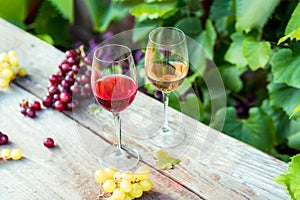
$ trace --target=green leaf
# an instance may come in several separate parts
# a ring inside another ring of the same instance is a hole
[[[288,146],[291,148],[295,149],[300,150],[300,132],[296,132],[298,133],[293,134],[288,137]]]
[[[162,17],[169,17],[170,12],[171,13],[175,14],[174,13],[179,9],[176,7],[177,3],[175,0],[168,0],[166,1],[156,2],[151,4],[147,4],[145,3],[134,6],[131,10],[131,14],[136,17],[139,21],[142,21],[148,19],[156,19]]]
[[[221,74],[222,78],[224,82],[225,88],[229,90],[237,93],[238,92],[242,89],[243,85],[243,83],[240,77],[244,71],[245,70],[240,70],[238,69],[234,66],[220,66],[218,68]]]
[[[293,113],[294,109],[299,105],[300,95],[300,89],[294,88],[295,87],[290,87],[284,84],[276,83],[272,83],[267,86],[267,88],[269,92],[270,104],[278,108],[282,108],[286,113],[289,116]],[[295,114],[294,117],[299,117],[299,114]]]
[[[213,1],[211,6],[210,9],[210,16],[211,20],[215,21],[215,26],[219,33],[221,33],[224,35],[228,35],[228,32],[232,30],[229,29],[232,29],[235,22],[234,2],[234,0],[216,0],[214,1]]]
[[[199,19],[195,17],[187,17],[179,20],[174,26],[182,30],[188,35],[191,37],[192,37],[199,34],[202,30],[202,26]]]
[[[231,107],[227,107],[219,110],[216,115],[215,120],[213,123],[213,127],[216,123],[220,123],[217,121],[222,118],[226,112],[226,117],[224,125],[223,132],[255,147],[268,153],[270,153],[276,143],[275,138],[275,128],[272,119],[260,108],[254,107],[249,110],[249,118],[245,119],[240,119],[236,118],[236,112],[235,108]]]
[[[286,27],[285,31],[285,35],[289,35],[290,34],[297,29],[300,28],[300,2],[299,2],[292,14],[290,19]]]
[[[296,41],[300,40],[300,27],[298,28],[297,29],[293,31],[289,34],[279,39],[278,43],[277,45],[281,44],[283,42],[289,38],[290,38],[290,40],[296,39]]]
[[[265,68],[265,67],[269,60],[272,52],[270,43],[266,41],[256,41],[252,38],[251,37],[249,38],[244,39],[243,44],[243,54],[247,60],[248,62],[249,67],[254,71],[260,68]]]
[[[102,32],[106,31],[106,30],[110,24],[110,23],[114,21],[118,21],[125,17],[128,11],[128,8],[124,7],[119,4],[110,4],[110,5],[106,10],[99,26],[98,30],[99,30]]]
[[[48,0],[53,4],[51,5],[55,6],[65,19],[67,19],[71,22],[73,22],[74,18],[74,13],[73,6],[74,8],[73,0]]]
[[[300,192],[299,194],[300,188],[300,173],[299,175],[300,167],[300,154],[297,155],[292,157],[285,174],[281,174],[273,180],[285,186],[292,200],[299,200],[300,196]]]
[[[204,109],[202,103],[198,97],[194,94],[188,94],[185,100],[180,103],[181,108],[180,109],[181,112],[197,120],[201,121],[204,113]]]
[[[42,34],[46,34],[50,36],[53,40],[54,41],[54,45],[61,46],[66,46],[70,45],[69,42],[69,24],[68,20],[64,19],[57,9],[48,1],[43,1],[41,6],[39,9],[33,25],[32,25],[35,31],[38,35]]]
[[[232,41],[226,53],[225,54],[224,59],[232,64],[236,64],[237,66],[237,68],[241,69],[246,67],[248,63],[247,59],[244,57],[243,52],[243,41],[245,38],[245,36],[241,34],[237,33],[235,33],[231,35],[231,37]]]
[[[255,28],[261,31],[268,19],[275,9],[276,7],[280,2],[280,0],[251,0],[253,1],[245,0],[237,0],[239,1],[235,1],[236,5],[236,30],[241,33],[244,31],[247,33],[251,30]]]
[[[133,41],[134,42],[142,41],[147,41],[148,36],[150,31],[155,27],[158,27],[162,25],[162,22],[158,20],[145,20],[143,21],[136,21],[134,27],[132,35]]]
[[[88,111],[90,115],[94,115],[95,116],[101,113],[103,109],[102,110],[102,106],[101,108],[98,104],[90,104],[88,107]]]
[[[28,0],[9,0],[11,1],[5,0],[0,0],[0,18],[3,18],[16,25],[22,28],[25,28],[24,24],[24,20],[26,19],[27,14],[27,10]]]
[[[292,117],[300,111],[300,105],[298,105],[293,111],[293,112],[290,116],[289,118],[291,119]]]
[[[280,83],[284,83],[288,85],[293,87],[300,88],[300,83],[299,79],[300,75],[300,67],[299,69],[300,61],[300,56],[293,56],[293,54],[292,50],[288,49],[280,49],[280,50],[274,53],[270,61],[272,68],[271,67],[272,72],[274,75],[274,82]]]
[[[214,55],[214,49],[216,38],[217,36],[213,25],[211,21],[211,20],[208,19],[206,22],[205,26],[205,30],[199,35],[200,36],[194,39],[199,42],[204,49],[205,49],[209,59],[213,59]]]
[[[289,137],[295,131],[297,131],[298,128],[300,132],[300,126],[296,125],[295,128],[297,127],[297,129],[295,130],[292,128],[296,122],[295,120],[291,120],[289,119],[287,114],[280,108],[272,106],[270,104],[269,100],[264,100],[261,107],[266,114],[272,118],[274,126],[275,126],[276,134],[276,143],[279,144],[285,143],[288,136]]]
[[[50,45],[54,45],[54,41],[52,37],[50,35],[46,34],[39,34],[35,35],[35,36],[44,41],[50,44]]]
[[[174,165],[179,163],[180,161],[179,159],[175,158],[172,157],[169,153],[164,151],[161,149],[154,153],[154,159],[157,160],[156,163],[156,167],[158,167],[160,169],[172,169]]]
[[[103,1],[95,0],[87,0],[89,1],[85,1],[87,8],[94,26],[94,30],[98,30],[101,23],[101,20],[104,18],[105,14],[109,9],[106,8],[109,7],[109,4],[107,4]]]

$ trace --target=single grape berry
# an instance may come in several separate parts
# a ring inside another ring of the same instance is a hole
[[[58,100],[56,100],[53,105],[54,109],[59,111],[63,111],[65,109],[65,105],[62,101]]]
[[[1,132],[0,139],[0,145],[4,145],[8,143],[9,139],[7,135],[2,133]]]
[[[41,109],[41,105],[40,102],[36,101],[34,101],[31,105],[30,107],[36,111],[40,110]]]
[[[67,50],[65,53],[66,58],[73,57],[74,59],[77,55],[77,52],[73,49],[69,49],[71,50]]]
[[[61,93],[59,97],[60,97],[61,102],[66,103],[70,102],[72,97],[71,96],[68,92],[65,92]]]
[[[52,97],[50,94],[48,95],[44,97],[43,96],[42,103],[45,107],[51,107],[52,103]]]
[[[53,148],[54,146],[54,140],[51,138],[45,138],[45,139],[43,143],[45,147],[49,148]]]
[[[26,109],[26,115],[31,118],[34,118],[36,115],[36,111],[32,108],[30,107]]]

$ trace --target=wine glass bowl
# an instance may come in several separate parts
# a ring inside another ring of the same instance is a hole
[[[139,153],[133,148],[122,144],[121,139],[121,124],[120,113],[130,106],[136,95],[138,87],[137,74],[136,69],[130,49],[124,45],[114,44],[101,46],[95,50],[92,63],[91,84],[95,100],[105,109],[113,114],[113,116],[116,126],[117,144],[111,146],[104,150],[100,158],[101,164],[105,166],[113,166],[119,169],[124,169],[122,170],[133,168],[139,160]]]
[[[150,141],[157,146],[165,148],[176,146],[184,140],[185,136],[185,132],[182,126],[168,121],[167,112],[169,97],[170,93],[178,88],[183,82],[188,73],[189,68],[188,53],[185,34],[179,29],[171,27],[160,27],[151,31],[149,35],[145,58],[145,69],[148,80],[159,90],[163,92],[164,98],[164,121],[163,125],[155,135],[150,137]]]

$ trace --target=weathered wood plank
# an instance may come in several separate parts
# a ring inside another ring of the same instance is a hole
[[[272,181],[273,178],[285,170],[286,164],[267,155],[245,144],[218,132],[184,115],[183,119],[187,133],[188,138],[182,146],[172,150],[173,154],[180,157],[183,161],[173,170],[160,172],[182,184],[202,197],[206,199],[287,199],[287,195],[282,187]],[[16,82],[41,98],[46,92],[46,87],[48,83],[47,77],[57,71],[57,66],[63,58],[63,54],[46,44],[38,40],[9,24],[0,20],[1,27],[0,31],[1,45],[0,50],[5,51],[12,49],[16,50],[24,66],[28,67],[30,76],[16,81]],[[111,142],[114,142],[113,122],[108,112],[102,112],[98,123],[95,117],[90,116],[87,112],[86,107],[83,107],[80,113],[80,123],[84,126],[90,128],[95,133]],[[150,98],[142,94],[138,94],[136,99],[128,111],[135,120],[146,119],[152,116],[156,117],[162,114],[162,105]],[[143,160],[149,164],[153,165],[152,152],[157,149],[145,139],[141,138],[139,134],[139,138],[124,137],[125,142],[136,146],[142,154]],[[170,119],[176,119],[182,115],[174,110],[170,112]],[[131,130],[136,129],[125,125],[124,129]],[[132,115],[132,113],[138,114],[138,116]],[[34,55],[38,56],[38,60]]]

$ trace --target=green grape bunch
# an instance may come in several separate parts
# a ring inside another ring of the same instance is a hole
[[[19,67],[19,61],[17,55],[18,54],[14,51],[12,50],[7,53],[1,53],[0,56],[0,89],[4,89],[9,87],[9,83],[16,78],[17,75],[21,77],[25,76],[27,75],[27,71],[26,68],[22,67]]]
[[[99,196],[103,197],[105,196],[109,200],[130,200],[138,198],[142,196],[144,192],[149,192],[152,188],[152,182],[149,178],[150,174],[150,167],[144,165],[137,168],[135,172],[118,170],[114,167],[109,167],[102,169],[98,169],[95,173],[95,181],[100,184],[100,192]]]

